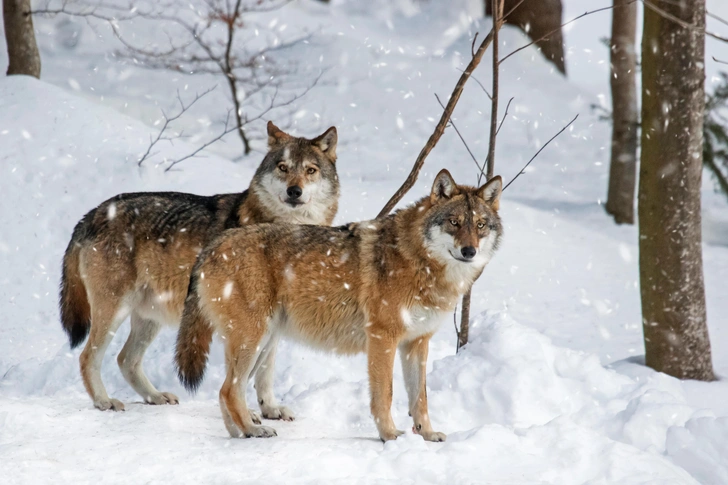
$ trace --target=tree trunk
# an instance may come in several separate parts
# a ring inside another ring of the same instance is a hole
[[[30,0],[3,0],[3,8],[4,24],[9,63],[7,75],[20,74],[28,75],[39,78],[41,69],[40,58],[33,27],[32,16],[28,13],[31,11]]]
[[[514,10],[510,11],[522,0],[504,0],[504,14],[511,12],[506,21],[521,28],[532,40],[537,40],[550,32],[555,31],[552,35],[536,43],[542,53],[562,74],[566,74],[564,55],[563,34],[560,28],[562,21],[562,0],[526,0]],[[491,0],[484,0],[486,17],[492,15]]]
[[[701,247],[701,209],[700,194],[702,169],[704,92],[704,52],[705,0],[677,3],[670,0],[652,0],[655,6],[693,27],[687,28],[645,6],[642,48],[642,125],[639,194],[638,198],[641,300],[647,366],[679,378],[714,380],[706,316]]]
[[[629,0],[614,0],[610,53],[611,72],[610,81],[612,100],[613,126],[611,148],[610,173],[606,211],[613,216],[617,224],[634,224],[634,199],[636,182],[637,130],[638,119],[636,89],[636,54],[635,47],[637,12],[637,4]]]

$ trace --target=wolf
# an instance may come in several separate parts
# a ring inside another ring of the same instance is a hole
[[[344,354],[367,352],[371,400],[369,405],[381,440],[391,440],[402,434],[395,426],[391,416],[393,364],[399,349],[414,431],[428,441],[444,441],[447,435],[433,430],[427,408],[425,368],[430,337],[451,314],[457,302],[484,269],[498,247],[504,230],[498,212],[503,181],[496,176],[480,188],[457,185],[446,169],[436,176],[430,195],[384,218],[334,227],[282,224],[264,224],[226,231],[200,254],[192,275],[176,347],[175,359],[181,383],[190,391],[196,391],[203,378],[213,331],[217,331],[224,340],[227,374],[219,395],[224,424],[232,437],[268,437],[277,435],[273,428],[257,425],[245,402],[245,386],[253,374],[258,401],[262,410],[281,409],[271,391],[271,373],[260,373],[281,336],[321,349]]]
[[[248,189],[240,193],[205,196],[173,192],[120,194],[104,202],[86,214],[75,227],[63,259],[60,293],[60,315],[63,328],[69,337],[71,348],[75,348],[89,336],[88,341],[80,356],[80,367],[84,385],[96,408],[103,410],[124,410],[123,402],[109,397],[101,379],[100,370],[104,354],[115,332],[127,316],[131,316],[131,332],[117,360],[126,381],[149,404],[178,404],[178,398],[174,394],[157,390],[144,373],[142,362],[146,350],[164,324],[177,326],[181,318],[193,266],[202,248],[226,229],[259,223],[282,222],[330,225],[338,209],[339,187],[336,165],[337,130],[333,126],[314,139],[293,137],[269,122],[267,128],[269,150],[254,175]],[[268,366],[264,372],[272,372],[274,355],[270,351]]]

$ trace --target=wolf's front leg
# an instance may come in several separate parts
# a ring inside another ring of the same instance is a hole
[[[371,409],[380,437],[383,441],[393,440],[404,433],[395,427],[391,414],[393,369],[394,357],[396,350],[396,340],[382,332],[378,332],[375,325],[370,331],[368,338],[368,368],[370,384],[371,402]]]
[[[409,400],[409,411],[414,421],[413,431],[422,436],[425,440],[441,442],[446,440],[446,434],[433,430],[429,419],[426,388],[426,366],[428,354],[429,342],[431,335],[426,335],[400,345],[400,355],[406,388]]]

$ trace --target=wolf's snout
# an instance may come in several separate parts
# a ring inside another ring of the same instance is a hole
[[[476,251],[475,247],[472,246],[462,247],[461,252],[462,256],[466,259],[470,260],[471,259],[476,255]]]
[[[296,199],[300,198],[303,192],[302,188],[296,185],[287,188],[287,194],[290,199]]]

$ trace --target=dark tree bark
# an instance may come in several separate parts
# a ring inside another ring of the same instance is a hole
[[[31,11],[30,0],[3,0],[3,12],[5,33],[9,60],[7,75],[21,74],[33,76],[39,78],[41,69],[40,58],[33,27],[32,16],[28,13]]]
[[[644,11],[644,25],[642,47],[642,118],[641,155],[638,206],[639,217],[640,279],[643,323],[647,365],[659,371],[681,378],[714,380],[706,315],[701,246],[701,209],[700,194],[702,169],[704,92],[704,56],[705,0],[677,3],[670,0],[653,0],[654,6],[661,10],[662,14],[647,5]],[[665,13],[674,17],[666,18]]]
[[[532,40],[536,40],[555,30],[555,33],[536,43],[542,53],[562,74],[566,74],[566,69],[564,57],[563,33],[560,27],[562,23],[562,0],[524,0],[522,4],[510,12],[521,0],[504,0],[504,13],[511,12],[506,21],[521,28]],[[484,0],[485,6],[485,15],[492,16],[491,0]]]
[[[613,216],[617,224],[634,224],[634,202],[636,181],[637,135],[638,118],[636,88],[636,55],[635,46],[637,15],[637,4],[629,0],[614,0],[610,56],[611,69],[610,78],[613,118],[609,185],[606,206],[606,211]]]

